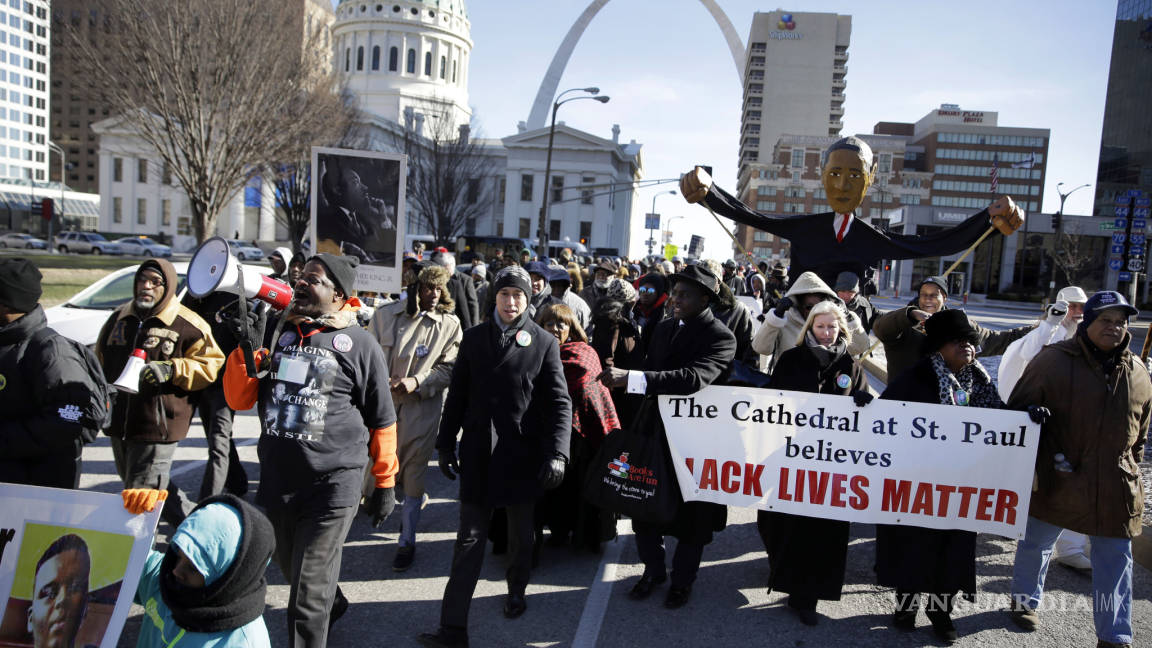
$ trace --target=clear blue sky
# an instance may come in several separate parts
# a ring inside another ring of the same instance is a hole
[[[808,0],[800,6],[781,8],[804,12],[835,12],[853,16],[843,134],[868,133],[877,121],[914,121],[942,103],[956,103],[967,109],[998,111],[1000,125],[1052,129],[1043,210],[1052,213],[1059,205],[1055,183],[1094,183],[1116,5],[1114,1],[1085,3],[1057,0],[938,2],[888,1],[860,2]],[[608,104],[575,101],[561,109],[560,118],[575,127],[609,138],[612,123],[621,124],[621,139],[641,141],[645,178],[675,177],[697,163],[713,164],[718,184],[731,189],[735,184],[741,86],[722,35],[703,5],[696,0],[615,0],[603,8],[584,34],[567,67],[559,89],[596,85],[613,98]],[[516,132],[516,122],[526,119],[542,77],[563,37],[590,0],[468,0],[474,46],[471,65],[470,100],[484,136],[502,137]],[[685,215],[673,224],[674,242],[680,244],[693,232],[706,235],[706,255],[724,259],[732,255],[726,237],[705,211],[670,195],[656,202],[664,218]],[[717,0],[745,41],[755,11],[771,11],[777,7],[747,0]],[[1091,213],[1092,189],[1082,189],[1066,202],[1066,213]],[[640,193],[641,213],[651,208],[652,190]],[[640,222],[634,227],[633,242],[646,239]]]

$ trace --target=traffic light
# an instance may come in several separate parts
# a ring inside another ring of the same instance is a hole
[[[40,201],[40,211],[42,219],[47,221],[51,220],[54,214],[54,201],[50,198],[45,198]]]
[[[1052,227],[1054,232],[1059,232],[1061,224],[1062,215],[1058,212],[1052,216]]]

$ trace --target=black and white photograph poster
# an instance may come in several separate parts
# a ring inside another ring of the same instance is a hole
[[[314,147],[312,153],[311,226],[313,250],[354,257],[360,260],[355,289],[387,293],[401,292],[401,247],[404,240],[405,188],[407,156],[380,152]]]

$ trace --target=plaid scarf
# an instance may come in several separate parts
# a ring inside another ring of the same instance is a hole
[[[953,373],[948,367],[939,352],[931,354],[930,359],[938,381],[938,397],[941,404],[979,407],[986,408],[1002,408],[1003,404],[987,372],[979,362],[973,362],[964,367],[959,373]]]

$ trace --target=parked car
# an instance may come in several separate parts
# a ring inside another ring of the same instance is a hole
[[[134,264],[117,270],[98,280],[63,303],[45,310],[48,325],[63,335],[91,347],[96,343],[99,332],[112,312],[133,298],[134,277],[139,265]],[[177,289],[178,298],[182,299],[185,293],[188,261],[173,262],[179,278]],[[272,271],[268,267],[252,266],[256,271],[266,274]]]
[[[264,259],[265,255],[261,249],[245,242],[232,239],[234,240],[227,240],[231,252],[241,261],[247,261],[251,260],[256,261]]]
[[[48,249],[48,243],[43,239],[37,238],[28,234],[12,232],[0,236],[0,248],[44,249]]]
[[[145,236],[137,236],[133,237],[125,237],[114,241],[121,249],[122,254],[131,256],[154,257],[171,257],[172,253],[171,247],[166,245],[161,244],[150,238]]]
[[[122,255],[120,247],[116,243],[110,242],[101,234],[93,232],[72,232],[63,233],[55,237],[54,245],[62,253],[72,252],[81,253]]]

